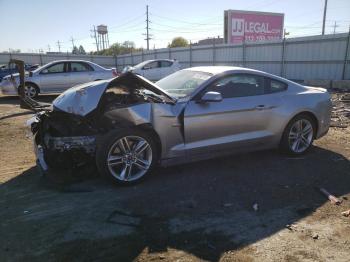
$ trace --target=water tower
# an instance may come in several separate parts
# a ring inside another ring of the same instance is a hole
[[[97,36],[98,48],[99,50],[103,50],[109,48],[109,40],[107,26],[105,25],[98,25],[97,27],[97,31],[98,35]]]

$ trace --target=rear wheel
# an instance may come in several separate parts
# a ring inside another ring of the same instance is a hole
[[[25,83],[24,90],[24,95],[27,97],[32,98],[36,98],[38,96],[39,92],[39,90],[37,86],[31,83]]]
[[[96,161],[99,172],[111,179],[118,184],[132,184],[140,181],[150,172],[157,161],[158,157],[157,147],[152,136],[144,131],[136,129],[127,129],[123,130],[115,130],[106,135],[99,144],[96,153]]]
[[[308,151],[311,146],[313,142],[316,128],[316,124],[312,118],[307,115],[302,114],[297,116],[291,120],[284,131],[281,143],[281,147],[283,151],[291,155],[299,155],[303,154]]]

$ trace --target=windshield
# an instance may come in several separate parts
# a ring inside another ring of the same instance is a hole
[[[212,76],[212,74],[206,72],[186,70],[181,70],[162,79],[157,82],[156,81],[156,85],[163,89],[171,95],[177,98],[184,97],[189,95],[201,84]]]
[[[146,60],[148,61],[144,61],[134,66],[134,68],[141,68],[147,64],[153,61],[154,60]]]

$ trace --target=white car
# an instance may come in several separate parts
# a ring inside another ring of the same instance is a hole
[[[26,73],[25,80],[25,95],[34,98],[40,93],[50,94],[51,93],[60,93],[73,86],[84,83],[99,80],[109,79],[114,77],[117,75],[115,69],[107,69],[90,61],[78,60],[61,60],[51,62],[37,69],[32,72]],[[16,83],[14,85],[10,75],[4,77],[0,83],[0,87],[3,94],[8,95],[18,95],[19,75],[15,73],[14,78]]]
[[[179,62],[175,60],[162,59],[159,59],[155,60],[148,60],[140,63],[132,67],[128,66],[123,69],[123,73],[127,72],[129,71],[142,76],[152,81],[157,81],[179,70],[180,70],[180,66]]]

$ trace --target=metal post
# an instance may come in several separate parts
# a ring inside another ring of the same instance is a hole
[[[215,38],[213,38],[214,42],[213,40],[213,55],[212,64],[215,65],[216,61],[216,51],[215,42]]]
[[[324,11],[323,18],[322,31],[322,35],[326,34],[325,33],[325,24],[326,20],[327,6],[327,1],[329,0],[325,0]]]
[[[149,50],[149,42],[150,38],[149,33],[149,19],[148,4],[146,7],[146,36],[147,46],[147,50]]]
[[[42,54],[40,52],[39,56],[40,60],[40,65],[43,65]]]
[[[169,46],[168,51],[168,58],[171,59],[171,48]]]
[[[143,62],[144,60],[144,51],[142,47],[141,56]]]
[[[349,30],[347,40],[345,55],[343,66],[342,76],[342,80],[345,80],[347,66],[348,58],[350,37],[350,27],[349,25]]]
[[[285,35],[282,41],[282,47],[281,62],[281,67],[280,76],[283,77],[284,77],[285,73],[285,52],[286,40]]]
[[[246,45],[245,40],[244,38],[242,45],[242,59],[243,67],[247,66],[246,65]]]
[[[131,62],[133,66],[134,64],[134,58],[132,50],[131,51]]]
[[[118,56],[116,55],[114,55],[115,59],[115,65],[117,72],[118,70]]]
[[[192,43],[190,40],[189,54],[189,59],[190,67],[192,67]]]
[[[157,59],[157,53],[155,48],[154,51],[154,59]]]

